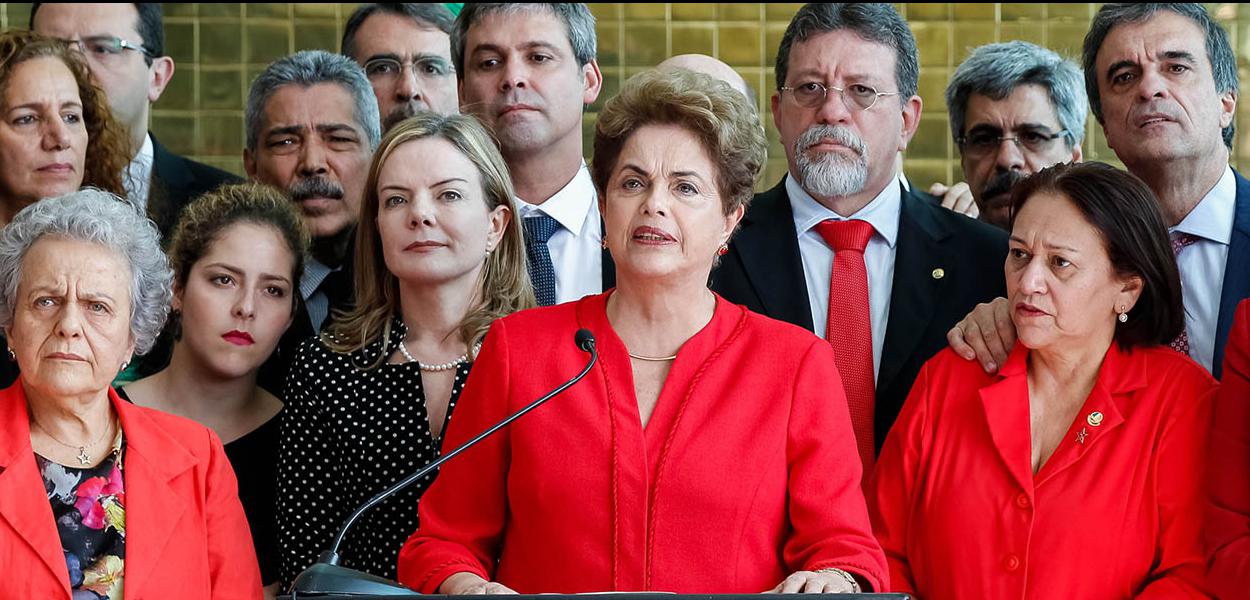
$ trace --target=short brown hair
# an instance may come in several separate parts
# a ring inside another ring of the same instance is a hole
[[[1168,343],[1183,330],[1184,320],[1181,283],[1168,232],[1155,195],[1143,181],[1126,171],[1098,162],[1058,164],[1044,169],[1015,186],[1012,192],[1011,225],[1027,201],[1041,193],[1053,193],[1066,197],[1080,211],[1088,223],[1098,230],[1113,269],[1122,277],[1139,276],[1143,285],[1140,297],[1128,314],[1128,321],[1116,327],[1115,339],[1124,349]]]
[[[698,137],[716,167],[716,177],[725,215],[730,214],[740,206],[745,208],[753,197],[755,184],[766,157],[766,143],[758,115],[743,95],[728,84],[704,74],[681,69],[645,71],[629,79],[617,95],[607,102],[597,120],[591,174],[600,199],[606,199],[606,187],[626,142],[642,126],[657,124],[677,125],[689,130]]]
[[[128,137],[123,127],[113,119],[105,93],[93,83],[89,69],[80,53],[64,41],[28,31],[14,30],[0,33],[0,98],[6,90],[13,72],[19,64],[36,58],[49,57],[58,59],[70,70],[76,82],[83,108],[83,119],[88,136],[82,185],[98,188],[126,198],[126,194],[121,175],[130,162],[131,156]]]

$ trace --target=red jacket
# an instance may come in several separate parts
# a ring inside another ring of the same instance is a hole
[[[1250,597],[1250,300],[1239,303],[1226,347],[1221,389],[1216,401],[1209,453],[1209,465],[1206,539],[1209,559],[1208,576],[1211,590],[1216,596],[1226,600]]]
[[[123,476],[126,494],[126,539],[123,589],[125,600],[181,598],[256,599],[262,594],[259,571],[249,530],[238,496],[234,473],[214,432],[195,422],[124,402],[110,389],[109,397],[119,417],[126,441]],[[31,447],[25,394],[20,380],[0,393],[0,563],[7,575],[0,587],[5,598],[70,599],[69,575],[52,512]]]
[[[419,503],[420,527],[400,553],[400,581],[431,594],[453,573],[471,572],[524,593],[651,590],[696,593],[746,593],[766,591],[794,571],[838,567],[862,576],[877,590],[887,586],[884,558],[869,525],[846,400],[829,345],[809,332],[753,313],[718,298],[713,320],[680,349],[646,429],[641,425],[627,350],[605,317],[606,294],[559,306],[523,311],[494,323],[450,422],[443,449],[451,449],[580,371],[588,356],[573,345],[574,332],[582,326],[595,334],[601,359],[582,382],[447,464]]]
[[[925,365],[886,443],[874,475],[871,503],[874,526],[888,558],[894,588],[923,600],[994,598],[1026,599],[1204,598],[1201,528],[1204,445],[1216,383],[1206,371],[1188,358],[1162,347],[1123,352],[1115,344],[1107,351],[1095,385],[1059,446],[1036,474],[1032,473],[1029,396],[1026,368],[1028,349],[1019,343],[998,375],[986,375],[977,362],[963,360],[947,348]]]

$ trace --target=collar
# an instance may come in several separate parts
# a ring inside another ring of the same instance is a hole
[[[307,301],[316,291],[322,282],[333,270],[329,267],[321,263],[316,259],[311,257],[306,261],[304,272],[299,282],[300,292],[303,300]]]
[[[897,238],[901,208],[901,188],[897,179],[893,179],[874,199],[850,217],[843,217],[817,202],[810,194],[805,191],[791,175],[787,174],[785,181],[785,186],[792,207],[795,230],[801,236],[821,222],[828,219],[841,220],[857,219],[869,222],[875,230],[875,235],[883,238],[890,248],[894,248]]]
[[[123,185],[129,196],[134,197],[145,190],[152,174],[154,158],[154,148],[152,136],[144,136],[144,142],[139,151],[125,169],[122,177]],[[146,195],[139,199],[146,202]]]
[[[582,232],[582,228],[597,200],[597,196],[587,165],[583,162],[575,176],[560,190],[540,205],[531,204],[519,198],[516,201],[520,218],[524,218],[533,213],[541,213],[552,217],[565,229],[577,237]]]
[[[1148,381],[1145,361],[1131,359],[1134,352],[1122,349],[1119,344],[1113,341],[1104,356],[1096,381],[1095,388],[1100,388],[1113,395],[1127,393],[1145,387]],[[1030,350],[1021,343],[1017,343],[994,380],[999,381],[1012,377],[1027,375],[1027,361]]]
[[[1178,225],[1170,229],[1170,231],[1187,233],[1204,239],[1226,245],[1230,244],[1234,220],[1236,193],[1236,181],[1231,167],[1226,167],[1225,172],[1214,186]]]

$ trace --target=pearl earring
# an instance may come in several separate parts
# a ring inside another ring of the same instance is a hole
[[[1125,323],[1128,319],[1127,312],[1126,308],[1122,305],[1120,308],[1117,319],[1121,323]]]

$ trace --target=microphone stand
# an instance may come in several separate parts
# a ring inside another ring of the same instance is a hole
[[[359,507],[348,517],[338,531],[331,547],[320,555],[316,563],[299,574],[293,582],[289,595],[292,600],[302,597],[330,594],[349,594],[389,596],[414,595],[414,591],[399,584],[376,576],[339,566],[341,558],[338,553],[347,532],[359,517],[372,508],[435,470],[444,463],[561,393],[585,377],[597,361],[597,352],[593,335],[587,329],[578,329],[574,339],[580,349],[590,354],[590,359],[580,373],[545,395],[527,405],[465,443],[446,453],[427,465],[381,492]]]

